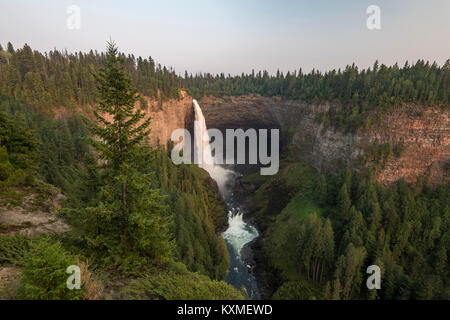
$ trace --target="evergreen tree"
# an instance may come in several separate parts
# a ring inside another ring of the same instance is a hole
[[[348,192],[348,188],[346,184],[343,184],[340,191],[338,199],[339,211],[340,215],[345,222],[349,217],[350,215],[351,201]]]
[[[105,65],[96,77],[98,83],[99,99],[99,104],[94,113],[98,122],[90,125],[94,137],[92,144],[100,158],[103,185],[100,190],[100,202],[98,206],[93,208],[88,208],[93,224],[89,238],[91,245],[100,249],[105,249],[111,253],[119,255],[134,253],[142,257],[160,258],[172,256],[172,245],[169,232],[170,222],[164,215],[163,199],[158,189],[152,189],[152,174],[149,170],[149,166],[154,160],[154,155],[144,143],[149,131],[150,120],[140,109],[134,110],[134,105],[138,98],[136,89],[132,87],[130,77],[126,75],[123,64],[123,57],[118,55],[118,50],[114,43],[108,43]]]

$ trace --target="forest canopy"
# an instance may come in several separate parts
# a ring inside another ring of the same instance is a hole
[[[330,103],[334,105],[322,120],[327,124],[348,131],[354,131],[366,123],[368,112],[373,111],[384,111],[388,108],[406,103],[417,103],[423,105],[436,105],[447,108],[450,98],[450,59],[442,66],[422,60],[410,64],[387,66],[376,61],[371,68],[361,69],[354,64],[341,69],[322,72],[315,70],[305,74],[301,69],[285,73],[278,71],[274,75],[264,70],[234,76],[222,74],[201,73],[193,75],[186,71],[182,77],[172,69],[158,64],[151,57],[145,58],[118,53],[124,60],[124,66],[138,92],[143,95],[156,99],[161,103],[168,99],[179,99],[181,90],[186,90],[196,99],[204,95],[227,96],[254,94],[265,96],[279,96],[284,99],[301,100],[313,104]],[[97,99],[95,79],[94,75],[105,61],[105,53],[92,50],[88,53],[71,53],[55,50],[45,53],[34,51],[26,43],[23,48],[16,49],[9,42],[4,50],[0,45],[0,94],[6,98],[21,100],[34,107],[42,109],[94,105]],[[141,99],[141,103],[145,104],[145,100]]]
[[[106,56],[104,52],[91,51],[87,53],[69,53],[65,51],[54,50],[47,53],[41,53],[32,49],[26,43],[22,49],[14,49],[13,44],[9,43],[4,51],[0,45],[0,92],[4,97],[22,100],[32,106],[43,109],[65,106],[70,107],[92,105],[97,101],[97,85],[94,76],[105,62]],[[121,53],[119,55],[124,61],[124,68],[131,77],[133,86],[142,94],[162,101],[172,98],[179,98],[179,81],[174,71],[158,64],[150,57],[143,58]]]

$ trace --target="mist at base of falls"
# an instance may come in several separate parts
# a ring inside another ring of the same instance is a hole
[[[253,226],[249,225],[243,221],[242,213],[238,212],[234,213],[234,214],[230,211],[228,220],[229,226],[227,230],[223,233],[224,239],[228,241],[235,250],[240,257],[241,250],[245,244],[251,241],[258,236],[257,230]]]
[[[244,286],[249,298],[259,299],[260,297],[255,278],[251,270],[253,266],[247,265],[242,250],[246,244],[258,237],[258,231],[251,225],[243,220],[243,211],[233,194],[233,190],[238,173],[215,164],[212,160],[211,150],[209,144],[209,139],[204,139],[204,135],[207,131],[206,123],[201,109],[196,100],[193,100],[195,119],[197,123],[194,129],[196,134],[196,139],[195,144],[198,151],[197,157],[203,160],[199,166],[207,171],[210,175],[212,179],[216,181],[220,193],[226,204],[228,211],[228,219],[229,227],[223,234],[230,258],[229,267],[225,281],[240,290]]]

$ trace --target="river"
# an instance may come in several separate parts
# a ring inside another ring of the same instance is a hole
[[[252,271],[253,267],[247,264],[245,255],[242,249],[247,244],[258,237],[258,232],[255,227],[243,220],[243,210],[237,201],[233,194],[232,189],[234,185],[234,181],[237,174],[233,174],[230,182],[228,186],[232,190],[223,197],[228,209],[228,221],[229,225],[227,230],[223,234],[226,243],[230,258],[229,267],[226,278],[226,282],[241,290],[242,286],[244,286],[249,298],[258,299],[260,298],[256,280]]]

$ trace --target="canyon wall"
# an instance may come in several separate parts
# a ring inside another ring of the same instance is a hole
[[[368,133],[372,141],[377,141],[383,143],[392,142],[392,144],[401,143],[404,145],[404,149],[399,158],[392,158],[386,162],[382,170],[378,176],[378,180],[382,181],[388,184],[395,182],[399,177],[403,177],[409,182],[416,182],[416,177],[420,176],[428,178],[432,184],[443,184],[449,182],[448,167],[450,164],[450,147],[449,142],[450,128],[449,111],[438,107],[423,109],[423,107],[415,105],[409,105],[383,115],[383,117],[381,125],[373,128]]]
[[[151,118],[151,122],[150,126],[151,130],[149,137],[149,144],[155,148],[158,144],[165,146],[170,139],[173,131],[179,128],[188,128],[192,125],[194,116],[193,114],[192,99],[185,91],[181,91],[181,100],[171,99],[163,102],[144,96],[147,106],[141,107],[140,102],[137,101],[134,108],[137,109],[141,108],[147,115],[145,119],[149,116]],[[83,109],[79,107],[75,112],[86,114],[90,118],[95,119],[91,107]],[[70,112],[63,108],[59,108],[57,113],[53,113],[55,117],[59,117],[70,114]],[[111,122],[112,120],[112,115],[104,115],[105,119]],[[143,119],[140,123],[144,121]]]
[[[333,171],[342,166],[348,166],[358,170],[361,157],[366,154],[371,145],[389,142],[393,145],[403,143],[403,151],[399,157],[391,157],[382,167],[378,174],[378,181],[388,185],[394,183],[402,177],[411,183],[415,182],[418,176],[426,177],[433,184],[444,184],[450,181],[448,170],[450,162],[450,147],[449,143],[450,129],[449,110],[438,107],[425,107],[416,105],[406,105],[382,115],[380,123],[371,126],[369,130],[360,129],[356,134],[344,133],[330,128],[325,130],[317,120],[317,114],[328,110],[329,104],[317,105],[308,104],[300,101],[284,100],[278,97],[264,97],[256,95],[247,95],[221,98],[205,96],[199,100],[208,128],[216,128],[220,130],[242,128],[242,129],[255,128],[280,129],[281,147],[283,151],[288,151],[299,161],[304,161],[309,163],[320,172]],[[152,118],[151,125],[150,143],[154,146],[159,143],[165,145],[170,138],[173,131],[178,128],[192,128],[194,119],[192,97],[182,90],[180,100],[171,100],[161,103],[155,99],[146,98],[148,106],[145,111]],[[141,108],[138,101],[136,108]]]
[[[149,143],[154,147],[160,144],[165,146],[170,139],[173,131],[179,128],[190,128],[194,122],[194,117],[192,101],[192,97],[182,90],[180,100],[172,99],[162,102],[157,99],[151,98],[144,96],[147,106],[141,107],[140,102],[137,101],[134,108],[137,109],[141,108],[147,115],[151,117],[151,122],[150,126],[151,130],[149,137]],[[91,119],[95,119],[93,112],[93,106],[80,106],[73,109],[65,107],[52,108],[43,112],[46,112],[55,118],[70,116],[76,114],[82,114]],[[106,120],[112,121],[111,115],[104,115]]]
[[[148,107],[145,111],[151,118],[151,124],[150,143],[153,147],[158,144],[166,145],[168,140],[170,140],[172,132],[176,129],[181,128],[189,128],[193,120],[193,116],[192,97],[188,95],[185,91],[181,91],[181,100],[175,100],[173,99],[163,102],[162,105],[159,101],[152,99],[146,97]]]
[[[330,105],[313,105],[298,101],[281,100],[277,97],[264,97],[253,95],[219,98],[208,96],[203,97],[199,102],[205,116],[208,128],[217,128],[221,130],[228,128],[279,128],[281,132],[282,148],[289,151],[300,161],[306,161],[321,172],[334,170],[345,165],[357,169],[361,157],[369,150],[370,145],[390,142],[394,145],[401,142],[404,150],[399,158],[391,157],[379,171],[378,180],[385,184],[391,184],[403,177],[409,182],[415,182],[418,176],[428,177],[433,184],[441,184],[449,182],[447,167],[450,160],[449,136],[450,132],[449,111],[437,107],[424,109],[419,106],[404,106],[383,116],[380,123],[367,130],[361,129],[355,134],[344,133],[333,129],[325,129],[316,120],[318,112],[326,111]],[[418,108],[423,110],[417,113]]]

